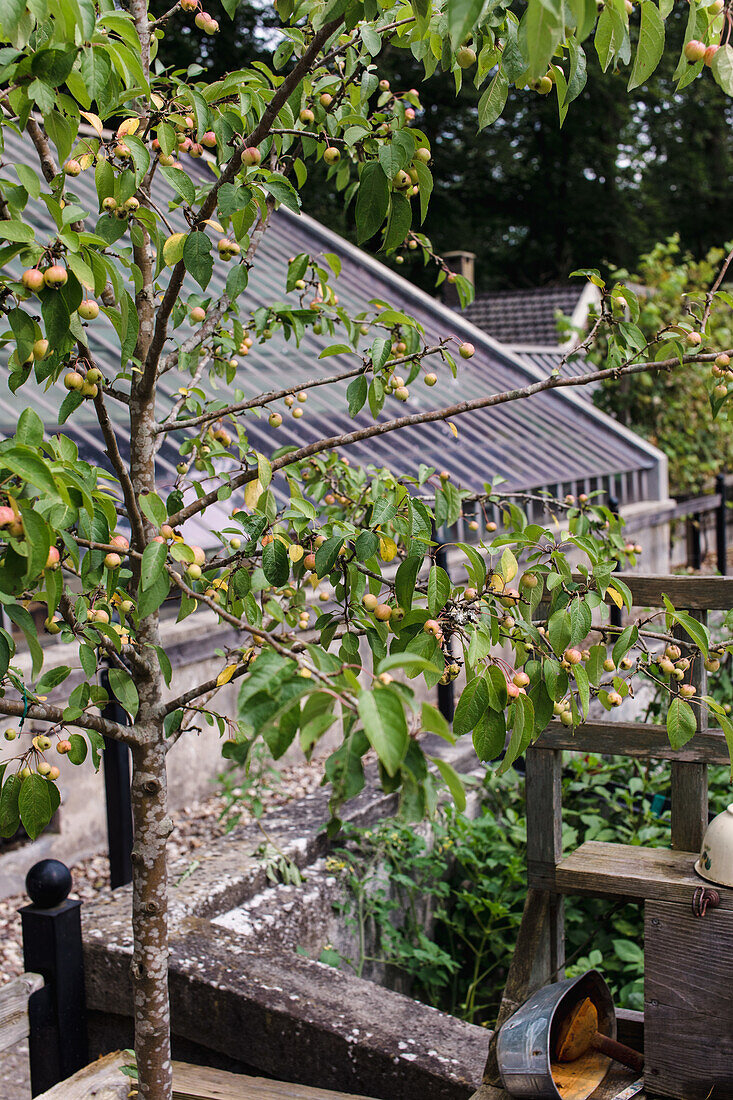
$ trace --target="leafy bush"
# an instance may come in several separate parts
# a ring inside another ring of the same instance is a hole
[[[342,912],[360,947],[357,957],[339,960],[361,976],[370,962],[385,962],[393,973],[408,979],[412,995],[440,1009],[478,1024],[493,1025],[516,938],[526,891],[525,856],[526,823],[522,774],[512,770],[501,776],[489,772],[482,785],[480,813],[472,819],[456,813],[452,806],[441,810],[429,834],[419,834],[412,825],[392,820],[370,829],[349,828],[343,848],[331,859],[330,868],[341,871],[347,890]],[[563,783],[563,846],[567,852],[586,840],[615,841],[633,845],[663,846],[669,843],[668,767],[626,759],[567,754]],[[605,976],[620,1007],[643,1008],[643,913],[639,903],[615,904],[596,898],[567,898],[566,907],[567,974],[572,975],[596,966]],[[722,769],[711,769],[711,806],[716,813],[725,806],[727,779]]]

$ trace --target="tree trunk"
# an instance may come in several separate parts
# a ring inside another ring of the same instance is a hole
[[[168,986],[167,889],[166,842],[173,826],[167,812],[166,764],[162,731],[154,731],[158,734],[151,743],[133,749],[132,803],[135,838],[132,855],[133,867],[133,925],[134,945],[132,965],[136,1059],[138,1068],[140,1100],[172,1100],[172,1071],[170,1053],[170,1020]]]

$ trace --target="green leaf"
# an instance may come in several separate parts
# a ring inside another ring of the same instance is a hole
[[[0,455],[0,466],[4,466],[20,477],[24,481],[52,497],[58,499],[60,495],[58,486],[49,467],[42,457],[34,452],[31,448],[23,445],[18,445],[3,451]]]
[[[139,699],[137,689],[134,682],[129,674],[120,668],[110,668],[108,673],[110,689],[114,696],[134,720],[139,707]]]
[[[344,536],[334,536],[326,540],[317,550],[315,557],[316,572],[319,577],[325,577],[331,572],[335,565],[341,548],[345,541]]]
[[[34,773],[24,779],[21,785],[18,800],[18,806],[20,821],[31,839],[35,840],[50,821],[58,802],[58,792],[53,784],[39,774]],[[51,792],[52,788],[56,795],[55,805]]]
[[[141,619],[153,614],[161,605],[169,594],[171,581],[166,571],[162,571],[147,588],[141,590],[137,607],[138,614]]]
[[[392,776],[396,775],[406,754],[409,742],[408,731],[402,704],[398,695],[387,687],[370,691],[361,691],[357,698],[358,711],[367,737],[388,774]]]
[[[29,647],[32,658],[32,668],[34,677],[38,674],[43,664],[43,651],[38,641],[37,632],[34,621],[28,611],[18,604],[3,604],[3,609],[8,616],[23,632]]]
[[[379,537],[375,532],[364,530],[359,535],[356,540],[354,547],[355,556],[359,562],[365,562],[376,554],[379,546]]]
[[[721,46],[714,55],[711,67],[712,74],[718,84],[728,96],[733,96],[733,46],[726,44]]]
[[[473,730],[489,706],[489,692],[487,684],[483,676],[477,676],[466,684],[456,707],[453,722],[453,730],[455,735],[459,737]]]
[[[526,28],[526,42],[529,55],[529,63],[528,74],[530,78],[538,79],[545,75],[552,56],[562,36],[563,24],[559,11],[545,0],[529,0],[526,14],[523,21]]]
[[[398,567],[395,578],[395,593],[398,604],[406,611],[411,610],[417,575],[422,567],[423,557],[417,554],[408,557]]]
[[[350,418],[355,417],[365,404],[368,393],[368,385],[366,377],[363,374],[352,380],[347,389],[346,393]]]
[[[7,838],[15,834],[20,824],[20,817],[18,804],[20,791],[22,784],[20,776],[16,773],[5,782],[0,793],[0,836]]]
[[[675,749],[681,748],[685,744],[694,736],[697,728],[695,716],[691,706],[685,701],[677,697],[671,701],[667,715],[667,732],[670,744]]]
[[[277,538],[276,537],[262,549],[262,568],[268,583],[276,587],[281,587],[287,582],[290,572],[290,563],[285,545]]]
[[[195,188],[192,181],[185,172],[178,169],[163,166],[159,168],[162,173],[176,193],[189,205],[193,205],[195,198]]]
[[[583,666],[579,664],[573,667],[573,673],[580,698],[583,715],[587,720],[590,702],[590,691],[588,674]]]
[[[168,548],[166,542],[151,542],[146,547],[143,553],[140,575],[142,589],[148,589],[162,572],[165,566]]]
[[[394,191],[392,194],[388,222],[383,245],[384,251],[389,252],[401,246],[410,231],[412,223],[412,208],[409,200],[403,193]]]
[[[34,409],[30,407],[26,407],[20,414],[16,431],[16,439],[18,443],[32,447],[39,447],[43,440],[44,432],[44,427],[43,422]]]
[[[614,663],[618,666],[619,662],[633,646],[636,642],[638,638],[638,628],[635,624],[631,624],[622,631],[613,647],[612,656]]]
[[[159,496],[152,492],[142,492],[139,497],[139,505],[144,515],[150,523],[157,527],[159,527],[166,522],[168,514],[165,504]]]
[[[81,765],[85,761],[87,754],[87,743],[84,737],[78,733],[70,734],[69,740],[71,744],[71,748],[67,755],[70,762],[75,765]]]
[[[663,54],[665,41],[665,25],[659,10],[653,0],[641,0],[641,20],[635,60],[628,84],[628,90],[632,90],[646,81],[656,69]]]
[[[381,227],[387,214],[390,196],[388,180],[380,164],[375,161],[369,161],[364,166],[360,178],[356,201],[355,214],[357,237],[357,242],[361,244],[371,238]]]
[[[433,757],[432,759],[448,788],[458,811],[461,813],[465,810],[466,804],[466,798],[465,789],[461,778],[449,762],[437,757]]]
[[[473,731],[472,737],[475,750],[479,759],[483,762],[489,762],[495,760],[501,753],[504,748],[506,739],[506,723],[504,711],[487,710],[478,722]]]
[[[300,213],[301,202],[299,194],[293,187],[291,183],[283,176],[274,173],[270,178],[262,182],[264,189],[278,202],[296,214]]]
[[[205,291],[213,271],[213,258],[211,254],[211,242],[206,234],[202,232],[192,232],[186,238],[183,248],[183,261],[186,269],[201,287]]]
[[[421,727],[423,731],[434,733],[450,743],[454,743],[455,739],[447,721],[440,711],[434,706],[427,702],[423,702],[421,709]]]
[[[509,83],[503,69],[500,68],[480,98],[478,105],[478,122],[480,130],[494,123],[502,114],[508,95]]]
[[[435,565],[430,569],[428,580],[428,606],[431,616],[436,617],[448,601],[451,590],[451,583],[448,574],[442,567]]]
[[[483,0],[448,0],[446,11],[448,22],[448,31],[450,36],[451,46],[455,51],[470,31],[480,14],[483,7]]]

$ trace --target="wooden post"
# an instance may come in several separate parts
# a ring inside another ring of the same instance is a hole
[[[671,762],[671,844],[674,849],[691,852],[700,851],[704,834],[708,823],[708,787],[707,764]],[[706,693],[706,674],[702,660],[698,656],[692,667],[689,680],[697,688],[697,699]],[[707,712],[697,704],[694,708],[698,731],[707,729]],[[689,611],[692,617],[704,624],[707,620],[707,611]],[[680,627],[674,633],[682,639],[688,640],[688,636]]]
[[[488,1100],[497,1094],[491,1091],[501,1083],[496,1056],[496,1038],[501,1027],[537,989],[564,976],[564,902],[562,896],[532,885],[533,877],[545,882],[551,876],[562,855],[561,786],[562,752],[557,750],[540,750],[530,746],[525,755],[526,777],[528,890],[515,949],[510,966],[494,1031],[490,1041],[482,1088],[475,1096],[475,1100]]]

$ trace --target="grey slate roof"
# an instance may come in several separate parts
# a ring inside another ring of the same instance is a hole
[[[415,474],[421,462],[450,471],[457,484],[478,492],[492,476],[503,474],[507,490],[530,490],[559,487],[562,492],[604,487],[624,502],[666,496],[666,464],[660,452],[570,391],[557,391],[456,417],[457,440],[444,422],[407,428],[350,446],[350,461],[389,467],[397,474]],[[283,209],[276,213],[255,258],[245,299],[248,310],[284,299],[288,258],[300,252],[335,252],[343,262],[338,288],[340,303],[355,311],[374,299],[382,299],[416,317],[430,341],[453,334],[476,345],[476,353],[453,380],[447,368],[438,369],[439,382],[432,390],[415,381],[407,405],[389,398],[380,421],[523,386],[548,374],[504,348],[474,325],[312,219]],[[249,396],[355,366],[355,357],[338,356],[318,362],[319,351],[339,339],[307,333],[299,348],[279,336],[253,349],[238,370],[236,384]],[[266,454],[286,444],[304,444],[373,422],[364,410],[353,421],[347,414],[343,384],[310,390],[304,417],[296,422],[282,406],[283,427],[272,431],[265,418],[250,417],[245,421],[251,445]],[[62,429],[77,440],[84,459],[105,461],[92,407],[84,404]],[[0,377],[0,437],[12,434],[20,410],[36,397],[38,387],[24,387],[14,396],[8,391],[4,368]],[[89,325],[90,346],[101,366],[113,371],[118,361],[113,328],[101,316]],[[33,162],[35,151],[28,141],[9,134],[2,175],[14,180],[13,161]],[[96,224],[98,204],[91,170],[73,181],[73,192],[90,213],[89,226]],[[176,440],[169,435],[159,454],[160,479],[173,481],[178,458]],[[162,377],[158,414],[163,416],[186,376],[172,371]],[[59,384],[38,397],[37,404],[50,427],[64,393]],[[216,261],[207,294],[214,298],[222,292],[229,266]],[[123,452],[129,435],[125,408],[109,400],[110,411],[116,420]],[[222,380],[202,383],[226,401],[230,390]],[[156,203],[165,208],[170,194],[166,181],[158,181]],[[168,215],[175,231],[187,229],[181,212]],[[36,232],[52,233],[50,218]],[[209,172],[204,162],[197,161],[196,171]],[[217,527],[216,509],[206,518]],[[188,279],[186,293],[198,289]]]
[[[478,294],[464,312],[466,317],[474,324],[501,342],[512,345],[529,345],[554,346],[563,342],[558,337],[556,314],[571,316],[577,305],[584,289],[583,281],[578,280],[576,284],[551,287],[501,291]]]

